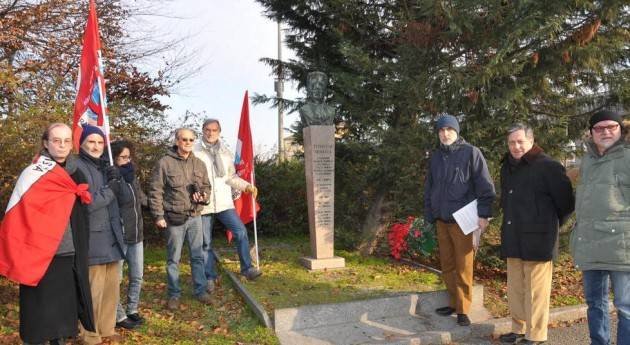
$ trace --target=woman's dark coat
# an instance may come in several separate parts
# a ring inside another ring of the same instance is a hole
[[[119,200],[119,207],[123,225],[123,237],[126,244],[134,244],[143,241],[143,224],[142,207],[148,207],[147,197],[142,190],[137,178],[133,178],[132,182],[121,181],[120,189],[125,189],[126,191],[131,197],[126,200]]]

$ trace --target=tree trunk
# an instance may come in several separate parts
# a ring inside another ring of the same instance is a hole
[[[372,255],[378,243],[378,240],[386,230],[386,226],[382,221],[387,218],[389,214],[389,207],[386,206],[387,188],[383,187],[378,190],[370,207],[365,220],[362,226],[361,233],[361,240],[358,246],[360,253],[365,256]]]

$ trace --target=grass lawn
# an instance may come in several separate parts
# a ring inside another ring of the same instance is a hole
[[[386,258],[362,257],[356,252],[342,251],[338,250],[334,253],[346,259],[346,268],[309,272],[300,264],[299,259],[311,252],[308,236],[291,239],[282,239],[282,244],[276,245],[277,239],[264,239],[259,243],[261,263],[262,276],[254,282],[245,282],[246,286],[271,315],[274,309],[312,304],[335,303],[396,294],[436,290],[442,287],[438,276],[430,272],[394,262]],[[216,249],[220,254],[226,268],[238,272],[238,264],[235,250],[222,245]]]
[[[278,344],[278,340],[271,330],[265,328],[245,305],[242,299],[232,287],[227,276],[223,277],[214,295],[214,300],[211,306],[203,306],[192,297],[190,269],[187,255],[182,258],[180,281],[182,285],[183,295],[181,300],[182,304],[180,310],[174,313],[166,309],[166,296],[165,249],[158,245],[145,247],[145,279],[141,297],[140,312],[147,320],[145,325],[133,331],[122,331],[125,338],[124,344],[230,344]],[[18,286],[0,277],[0,345],[9,344],[21,344],[18,333],[19,321],[18,294]]]

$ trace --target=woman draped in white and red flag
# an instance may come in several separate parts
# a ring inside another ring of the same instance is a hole
[[[78,320],[87,329],[94,329],[93,314],[88,276],[88,214],[85,206],[91,202],[85,176],[77,169],[76,158],[70,154],[73,145],[71,128],[61,123],[54,123],[49,126],[42,136],[42,151],[21,174],[12,193],[3,222],[0,226],[0,274],[20,284],[20,336],[25,344],[65,344],[65,338],[76,337],[79,331]]]

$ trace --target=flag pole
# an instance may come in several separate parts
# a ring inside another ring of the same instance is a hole
[[[101,109],[102,115],[103,113],[104,126],[106,130],[105,137],[105,141],[107,146],[107,150],[109,158],[110,166],[114,166],[111,147],[110,138],[110,134],[109,117],[106,111],[105,98],[103,94],[105,91],[104,82],[101,78],[100,73],[97,77],[97,81],[99,85],[99,94]],[[99,66],[101,63],[100,51],[99,53]]]
[[[252,211],[253,215],[254,233],[255,249],[256,269],[260,270],[259,259],[258,245],[257,238],[257,221],[256,202],[253,193],[251,193],[252,203],[253,207]],[[252,169],[251,180],[250,182],[253,187],[254,185],[254,181],[255,169],[252,161]]]

